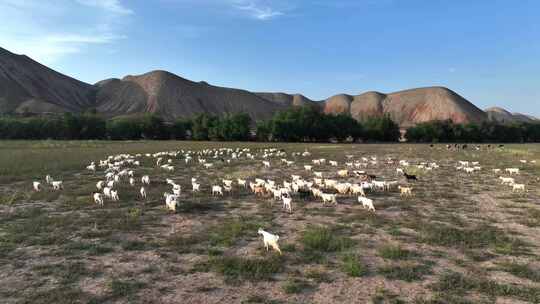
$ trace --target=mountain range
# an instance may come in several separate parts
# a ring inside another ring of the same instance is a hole
[[[325,113],[348,113],[353,117],[361,121],[371,116],[389,115],[402,127],[408,127],[421,122],[451,119],[457,123],[478,122],[489,120],[507,123],[522,121],[529,122],[540,121],[536,118],[518,113],[512,113],[500,108],[490,108],[483,111],[452,90],[442,87],[430,87],[411,89],[393,93],[368,92],[357,95],[339,94],[320,101],[311,100],[303,95],[266,92],[252,92],[245,90],[215,86],[204,82],[195,82],[165,71],[158,70],[139,75],[108,79],[99,82],[93,85],[85,83],[55,71],[23,55],[14,54],[0,47],[0,113],[47,113],[80,112],[90,109],[96,109],[98,113],[110,118],[148,113],[155,113],[169,121],[179,118],[190,117],[198,113],[222,114],[227,113],[246,112],[255,120],[268,119],[274,112],[294,106],[310,105],[318,108]]]

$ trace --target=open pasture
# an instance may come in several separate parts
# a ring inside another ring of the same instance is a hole
[[[508,145],[503,148],[487,148],[450,151],[443,145],[364,145],[225,143],[158,141],[117,142],[95,141],[0,141],[0,298],[2,303],[409,303],[540,303],[540,145]],[[97,182],[106,180],[106,171],[120,176],[111,188],[118,193],[118,202],[103,196],[103,207],[93,201]],[[280,237],[277,242],[282,253],[265,248],[259,228]],[[173,193],[172,184],[180,185],[180,194],[173,197],[175,212],[166,206],[163,192]],[[351,193],[355,186],[362,189],[375,211],[359,202],[360,192]],[[46,174],[63,184],[57,191],[45,179]],[[312,189],[317,189],[335,200],[325,203]],[[212,186],[219,186],[224,194],[211,195]],[[151,179],[149,185],[142,185],[141,178],[146,175]],[[133,171],[133,187],[128,176],[119,173]],[[284,200],[289,199],[292,211],[283,208]],[[192,192],[193,183],[200,185],[200,192]],[[226,191],[226,179],[232,181],[230,192]],[[418,179],[406,178],[397,168]],[[140,187],[145,186],[146,198],[141,197]],[[246,187],[238,185],[238,179],[246,180]],[[86,169],[93,161],[96,171]],[[33,182],[39,182],[38,191],[33,190]],[[502,177],[515,179],[506,184]]]

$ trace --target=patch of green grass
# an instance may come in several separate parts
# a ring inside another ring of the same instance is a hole
[[[226,246],[226,247],[234,245],[239,239],[247,237],[257,237],[257,231],[259,228],[267,226],[267,223],[255,219],[243,218],[236,218],[234,219],[227,220],[223,223],[221,223],[210,229],[209,238],[210,244],[215,246],[217,245]]]
[[[378,249],[378,253],[382,258],[394,260],[403,260],[411,258],[416,256],[418,255],[414,252],[403,248],[399,245],[394,245],[390,244],[388,245],[382,246],[382,247]]]
[[[209,268],[223,275],[228,283],[237,283],[245,280],[252,281],[267,281],[272,279],[274,275],[284,271],[285,267],[283,258],[280,256],[273,256],[262,258],[225,257],[214,257],[209,260]]]
[[[332,281],[329,273],[321,270],[315,269],[310,269],[305,272],[304,276],[309,279],[313,280],[318,283],[329,283]]]
[[[194,252],[196,246],[204,240],[197,235],[191,235],[187,236],[180,234],[174,234],[167,238],[164,245],[165,247],[169,248],[178,253],[187,253]]]
[[[433,245],[459,248],[464,250],[471,249],[490,248],[499,254],[512,255],[517,255],[527,253],[527,244],[523,241],[515,237],[509,235],[504,231],[496,227],[490,225],[484,224],[471,228],[458,228],[442,224],[424,224],[422,227],[420,241]]]
[[[251,295],[241,302],[241,304],[275,304],[282,303],[281,301],[269,299],[269,298],[263,295]]]
[[[424,264],[418,264],[405,263],[397,265],[389,265],[383,266],[378,268],[378,272],[386,278],[392,280],[400,280],[408,282],[419,281],[423,280],[425,276],[432,273],[431,266]]]
[[[83,291],[76,287],[69,285],[64,285],[55,287],[44,290],[33,290],[27,294],[21,302],[21,303],[44,304],[54,303],[61,304],[69,304],[78,303],[77,299],[81,299],[84,295]]]
[[[498,264],[502,270],[511,274],[517,277],[528,279],[534,282],[540,282],[540,269],[535,269],[532,265],[526,264],[522,264],[514,262],[505,262]]]
[[[313,287],[310,283],[304,280],[297,278],[290,278],[282,285],[283,291],[287,294],[297,294],[302,292],[307,289],[309,289]]]
[[[346,274],[349,276],[354,277],[359,277],[364,275],[367,274],[367,270],[357,255],[352,253],[347,253],[349,254],[344,254],[341,259],[342,264],[341,265],[341,270]]]
[[[120,280],[122,279],[112,279],[106,284],[110,290],[110,297],[114,299],[121,298],[126,298],[130,300],[135,299],[138,291],[146,287],[146,284],[142,282],[136,281],[132,279]]]
[[[58,281],[62,285],[75,283],[83,277],[91,276],[95,276],[96,274],[87,269],[84,263],[80,262],[64,262],[66,263],[52,264],[44,264],[35,266],[32,270],[36,272],[39,276],[51,276],[55,277]]]
[[[529,208],[524,212],[527,214],[524,214],[524,218],[521,218],[520,223],[529,227],[540,227],[540,209]]]
[[[451,294],[459,296],[463,296],[473,291],[484,294],[493,299],[500,297],[508,297],[530,302],[532,303],[536,303],[540,302],[540,288],[515,285],[511,284],[501,284],[483,277],[476,276],[466,276],[460,273],[454,272],[447,272],[440,277],[438,282],[435,283],[430,287],[435,291],[446,294]]]
[[[352,240],[345,236],[341,236],[335,231],[328,227],[310,226],[304,231],[302,235],[301,242],[304,246],[304,250],[310,250],[324,252],[336,252],[351,248],[354,244]]]
[[[385,289],[378,288],[375,293],[371,298],[371,303],[374,304],[403,304],[407,303],[404,300],[400,299],[398,295],[396,295],[389,291]]]

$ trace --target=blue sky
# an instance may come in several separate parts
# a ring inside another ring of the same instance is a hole
[[[302,93],[313,99],[322,99],[338,93],[356,94],[370,90],[389,92],[415,87],[438,85],[449,87],[482,108],[495,105],[514,111],[540,115],[540,1],[530,0],[255,0],[0,0],[0,46],[17,53],[24,53],[56,70],[90,83],[111,77],[139,74],[156,69],[164,69],[194,81],[205,80],[212,84],[258,91],[282,91],[290,93]]]

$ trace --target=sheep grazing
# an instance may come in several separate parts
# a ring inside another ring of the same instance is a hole
[[[139,193],[140,191],[140,195],[142,199],[146,199],[147,197],[146,189],[143,187],[141,187]]]
[[[516,182],[515,181],[514,178],[508,177],[504,177],[500,176],[499,179],[501,180],[501,184],[512,185]]]
[[[41,183],[37,181],[34,181],[33,183],[33,187],[34,191],[38,192],[41,191]]]
[[[212,187],[212,193],[213,197],[214,195],[218,195],[223,196],[223,191],[221,186],[215,185],[213,186]]]
[[[148,175],[146,175],[141,178],[141,183],[144,184],[149,185],[150,183],[150,179]]]
[[[281,255],[282,253],[280,249],[278,244],[279,236],[270,233],[265,231],[261,228],[259,228],[258,233],[258,234],[263,236],[263,242],[265,247],[268,252],[269,248],[270,247],[271,247],[275,250]]]
[[[413,196],[412,190],[414,189],[410,187],[397,186],[400,191],[400,196],[404,196],[408,197]]]
[[[119,198],[118,191],[116,190],[111,190],[110,192],[111,198],[113,201],[117,201],[121,200]]]
[[[323,193],[322,192],[321,197],[323,201],[323,204],[328,203],[334,204],[337,205],[336,195],[334,194],[329,194]]]
[[[312,166],[310,165],[305,165],[304,168],[306,171],[311,171],[312,170]]]
[[[338,162],[336,161],[329,161],[329,164],[332,166],[336,166],[334,167],[338,166]]]
[[[135,184],[135,180],[132,176],[131,178],[130,176],[129,181],[130,186],[134,186]]]
[[[174,195],[168,194],[166,192],[165,197],[165,201],[167,209],[172,211],[175,212],[176,212],[176,208],[178,204],[178,197]]]
[[[340,170],[337,172],[338,176],[343,177],[347,177],[349,173],[349,171],[347,170]]]
[[[200,184],[195,182],[192,182],[192,192],[200,192]]]
[[[247,183],[246,180],[242,179],[237,179],[237,181],[238,185],[243,187],[245,188],[247,187]]]
[[[266,168],[270,168],[270,162],[268,161],[264,161],[262,162],[264,167]]]
[[[513,174],[520,174],[520,169],[518,168],[506,168],[505,171],[510,174],[512,175]]]
[[[375,212],[375,209],[373,204],[373,200],[362,196],[359,196],[358,198],[358,202],[361,203],[362,203],[363,208],[367,208],[369,210],[367,211],[371,211]]]
[[[111,188],[108,187],[104,187],[103,190],[103,194],[106,196],[104,197],[111,198]]]
[[[101,193],[94,193],[93,196],[94,202],[99,205],[103,206],[104,204],[104,202],[103,197]]]
[[[51,184],[53,180],[50,175],[46,175],[45,179],[47,184]]]
[[[63,182],[61,181],[52,181],[51,184],[52,184],[53,190],[59,190],[63,189]]]
[[[399,174],[404,175],[405,172],[404,171],[402,168],[396,168],[396,174]]]
[[[95,163],[92,162],[92,164],[87,166],[86,169],[90,171],[94,171],[94,172],[96,171],[96,167]]]
[[[500,173],[501,171],[501,169],[492,169],[492,172],[496,174]]]
[[[514,183],[513,185],[512,183],[512,192],[526,192],[526,189],[524,184],[518,184]]]
[[[289,196],[282,196],[283,204],[282,208],[286,210],[290,213],[292,213],[292,198]]]
[[[233,182],[234,181],[230,180],[223,179],[222,181],[225,186],[231,187]]]

